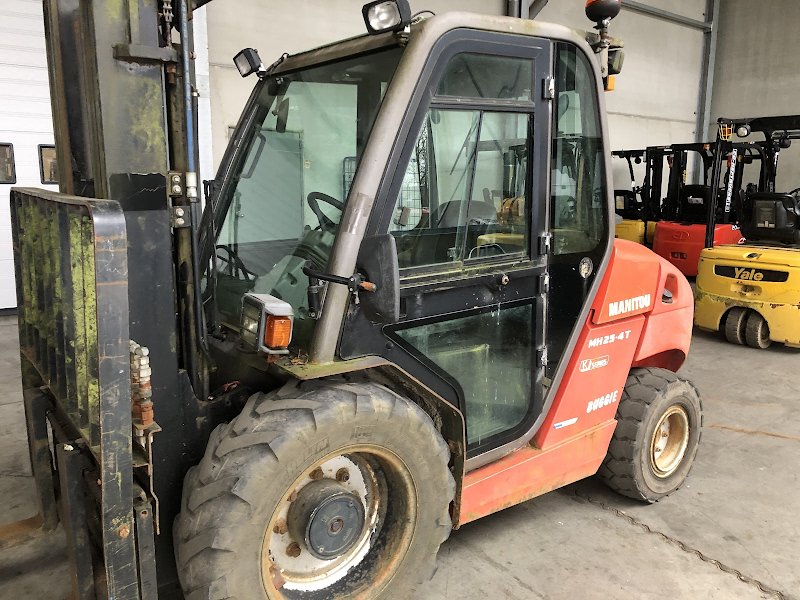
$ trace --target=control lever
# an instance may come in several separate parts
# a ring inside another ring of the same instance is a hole
[[[377,289],[377,285],[373,283],[366,281],[361,274],[356,273],[349,278],[338,276],[317,271],[312,268],[312,264],[309,260],[302,268],[303,273],[309,278],[308,297],[309,313],[309,317],[317,320],[320,316],[322,301],[322,296],[324,288],[323,282],[329,282],[347,286],[351,293],[357,296],[358,291],[375,292]]]

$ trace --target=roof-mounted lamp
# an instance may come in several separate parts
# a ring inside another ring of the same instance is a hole
[[[390,31],[399,31],[406,27],[411,21],[411,11],[408,0],[378,0],[365,4],[362,9],[362,12],[368,33],[373,35]]]

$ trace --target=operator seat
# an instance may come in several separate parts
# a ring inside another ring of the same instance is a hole
[[[742,233],[748,240],[767,240],[800,245],[800,196],[796,195],[780,193],[762,193],[747,194],[744,203],[744,217],[741,224]]]
[[[707,219],[707,208],[711,193],[710,186],[690,184],[692,185],[686,185],[681,188],[679,197],[682,217],[682,221],[694,224],[701,223],[705,223]]]

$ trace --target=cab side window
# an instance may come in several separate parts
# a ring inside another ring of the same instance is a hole
[[[444,69],[429,110],[422,123],[390,215],[389,231],[396,239],[401,269],[462,264],[480,259],[529,256],[530,205],[529,198],[529,140],[533,110],[533,61],[529,58],[460,53],[452,58]]]
[[[433,109],[428,112],[404,176],[403,184],[395,202],[389,231],[396,237],[401,268],[408,268],[460,262],[491,256],[527,254],[530,206],[526,203],[528,151],[528,115],[521,113],[468,110]]]
[[[552,200],[551,223],[554,254],[589,253],[605,243],[606,221],[608,217],[606,207],[605,165],[599,112],[595,90],[596,85],[591,68],[582,52],[572,45],[557,44],[555,74],[557,95],[554,107],[555,116],[551,173],[551,194]]]

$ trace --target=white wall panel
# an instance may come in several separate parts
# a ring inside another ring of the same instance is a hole
[[[53,145],[53,138],[41,0],[0,0],[0,143],[13,143],[17,186],[55,188],[58,186],[42,186],[40,176],[38,149],[39,144]],[[16,307],[16,300],[10,221],[9,192],[12,185],[0,183],[0,309]]]

